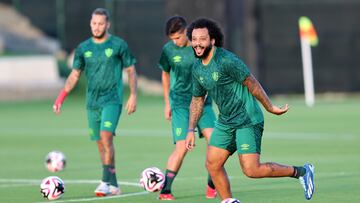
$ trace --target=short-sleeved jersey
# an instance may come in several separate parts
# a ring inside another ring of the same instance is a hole
[[[239,58],[234,54],[222,48],[215,47],[214,55],[209,63],[205,67],[200,60],[195,63],[193,69],[193,96],[202,96],[208,93],[217,105],[219,110],[218,122],[225,125],[236,128],[242,128],[257,124],[264,120],[262,111],[257,102],[255,97],[250,93],[247,87],[242,84],[245,79],[250,75],[250,73],[247,67],[240,58]]]
[[[171,41],[170,41],[164,45],[160,58],[159,63],[159,68],[166,72],[170,73],[170,104],[172,108],[182,107],[183,108],[189,108],[191,102],[192,96],[192,67],[194,62],[198,60],[195,56],[191,46],[180,47],[176,45]],[[211,98],[208,96],[205,105],[211,105]]]
[[[122,39],[115,36],[109,35],[109,38],[105,42],[99,43],[95,43],[92,38],[90,38],[79,45],[76,50],[74,59],[73,68],[84,71],[87,79],[87,109],[95,109],[110,104],[122,104],[123,90],[122,73],[122,69],[133,65],[136,61],[130,51],[126,42]]]

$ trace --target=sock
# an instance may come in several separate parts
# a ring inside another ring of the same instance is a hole
[[[215,189],[215,186],[212,180],[210,175],[208,175],[208,186],[213,189]]]
[[[116,173],[115,166],[110,166],[108,170],[109,170],[110,176],[110,185],[117,187],[118,187],[117,179],[116,177]]]
[[[109,165],[103,165],[103,175],[102,180],[103,182],[108,183],[110,182],[110,178],[111,174],[110,175],[110,170],[109,170],[111,166]]]
[[[174,180],[177,174],[178,173],[173,171],[167,170],[166,169],[165,177],[165,181],[164,186],[161,191],[160,193],[163,194],[170,194],[171,192],[171,187]]]
[[[304,167],[300,166],[293,166],[294,170],[294,172],[292,176],[293,178],[297,178],[298,179],[300,177],[305,175],[306,171],[306,169]]]

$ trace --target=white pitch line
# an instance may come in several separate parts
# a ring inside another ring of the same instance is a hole
[[[87,198],[75,199],[63,200],[51,201],[52,203],[69,202],[77,202],[94,201],[99,201],[109,199],[114,199],[127,197],[134,196],[145,195],[150,193],[145,191],[143,192],[129,193],[125,194],[112,196],[104,197],[97,197]],[[48,201],[43,201],[45,202],[34,202],[37,203],[48,203]]]

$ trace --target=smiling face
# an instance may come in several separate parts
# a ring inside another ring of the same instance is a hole
[[[188,45],[188,39],[186,35],[186,30],[182,30],[182,31],[177,32],[169,35],[169,37],[173,42],[176,46],[180,47],[184,47],[184,46]]]
[[[211,50],[212,50],[215,41],[214,39],[210,39],[210,36],[207,28],[195,28],[197,29],[193,29],[192,34],[192,41],[191,41],[194,52],[196,57],[203,59],[207,59]]]
[[[96,39],[102,39],[105,37],[110,26],[110,24],[107,20],[105,15],[93,14],[90,23],[90,25],[93,37]]]

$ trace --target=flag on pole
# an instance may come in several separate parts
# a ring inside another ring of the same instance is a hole
[[[315,92],[314,87],[313,70],[312,63],[311,46],[316,46],[318,43],[318,39],[316,31],[311,21],[308,17],[303,16],[299,18],[299,23],[300,35],[301,47],[303,67],[304,86],[305,92],[305,101],[307,105],[311,107],[315,104]]]
[[[311,21],[308,17],[302,16],[299,20],[300,33],[300,37],[309,41],[310,45],[314,47],[317,46],[318,42],[318,38],[317,33]]]

